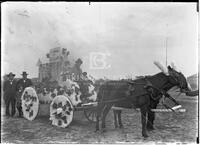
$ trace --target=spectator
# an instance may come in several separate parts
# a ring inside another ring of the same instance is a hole
[[[23,91],[26,87],[29,87],[33,85],[31,79],[28,79],[27,76],[28,74],[24,71],[22,74],[23,77],[17,82],[17,87],[23,86],[21,87],[23,87]],[[19,89],[18,87],[17,89]]]
[[[4,99],[6,106],[6,116],[10,116],[10,114],[9,107],[11,103],[11,109],[12,107],[11,114],[12,118],[15,114],[15,109],[16,97],[15,99],[16,95],[16,87],[17,83],[15,79],[14,81],[15,73],[14,75],[11,71],[7,76],[8,76],[8,80],[5,81],[3,87],[4,95]]]
[[[32,81],[29,79],[27,77],[28,74],[24,71],[22,74],[23,77],[17,82],[17,91],[20,92],[20,91],[23,92],[23,90],[27,87],[33,86],[32,85]],[[17,108],[19,113],[19,117],[22,117],[23,115],[21,104],[21,99],[19,96],[17,99]]]

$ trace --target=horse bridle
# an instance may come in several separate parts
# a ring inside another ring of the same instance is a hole
[[[184,83],[182,81],[177,78],[177,77],[181,77],[179,76],[171,75],[172,78],[176,81],[178,85],[177,85],[180,89],[180,93],[184,93],[186,90],[184,87]]]
[[[147,76],[146,75],[143,79],[147,82],[145,83],[137,83],[133,81],[131,82],[129,81],[130,84],[140,85],[144,85],[144,89],[146,89],[147,91],[148,93],[146,94],[149,94],[153,100],[156,100],[160,98],[159,94],[158,97],[154,98],[153,95],[152,91],[151,93],[147,90],[149,88],[153,88],[153,89],[158,91],[159,93],[164,95],[164,93],[165,95],[164,90],[158,88],[151,83],[152,82],[148,80]],[[130,89],[131,94],[135,89]]]
[[[145,76],[145,81],[146,79],[147,83],[146,87],[148,87],[148,86],[156,90],[163,96],[164,96],[164,98],[162,102],[163,106],[168,109],[172,110],[174,113],[174,110],[166,104],[164,103],[164,99],[167,98],[168,98],[172,101],[177,105],[179,105],[179,103],[172,97],[167,93],[168,92],[162,89],[160,89],[154,86],[153,85]],[[159,94],[158,97],[154,98],[152,93],[150,93],[151,98],[155,101],[161,98]],[[165,85],[164,83],[163,87]],[[149,84],[151,85],[148,85]]]

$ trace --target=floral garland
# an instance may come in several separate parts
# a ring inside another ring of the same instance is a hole
[[[34,120],[34,119],[37,115],[39,107],[39,101],[37,95],[35,91],[32,87],[26,87],[24,91],[21,98],[22,102],[22,110],[25,118],[29,120]]]
[[[66,81],[57,83],[48,82],[44,82],[39,84],[35,87],[38,95],[40,105],[41,104],[50,104],[54,98],[58,95],[62,95],[69,96],[70,101],[72,102],[73,106],[80,106],[80,105],[85,103],[92,102],[96,101],[97,95],[94,89],[95,89],[91,81],[83,81],[75,82],[71,80],[67,79]]]
[[[60,95],[55,97],[50,105],[50,120],[52,121],[52,125],[55,125],[56,126],[65,128],[66,127],[70,124],[73,118],[73,106],[70,101],[67,97],[63,95]]]

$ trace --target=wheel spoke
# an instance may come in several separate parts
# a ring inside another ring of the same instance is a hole
[[[94,117],[95,113],[93,111],[92,116],[92,121],[94,121]]]
[[[88,109],[86,110],[84,110],[85,117],[89,120],[88,121],[92,122],[96,122],[96,110]]]
[[[90,117],[92,113],[92,112],[91,110],[88,114],[88,117]]]

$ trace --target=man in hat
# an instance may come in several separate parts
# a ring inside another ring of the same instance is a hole
[[[33,86],[32,85],[32,81],[29,79],[27,77],[28,74],[24,71],[21,75],[22,75],[22,77],[17,83],[17,91],[19,92],[23,92],[23,90],[27,87]],[[19,97],[17,100],[17,108],[19,113],[19,117],[22,117],[23,113],[22,114],[21,100]]]
[[[16,80],[14,80],[15,73],[14,75],[11,71],[7,76],[8,76],[8,80],[5,81],[3,87],[4,95],[4,99],[6,106],[6,116],[10,116],[10,112],[9,109],[10,103],[12,107],[11,107],[12,109],[11,114],[12,118],[15,114],[15,109],[16,97],[15,99],[16,95],[16,87],[17,83]]]
[[[75,80],[77,80],[81,79],[82,71],[81,66],[83,62],[80,58],[76,60],[74,65],[71,70],[71,73],[73,73],[75,78]]]
[[[17,87],[23,86],[21,87],[23,87],[23,91],[26,87],[28,87],[32,86],[32,82],[30,78],[29,80],[27,77],[28,74],[24,71],[21,75],[22,75],[22,77],[17,83]],[[18,87],[18,89],[19,89],[19,88]]]

